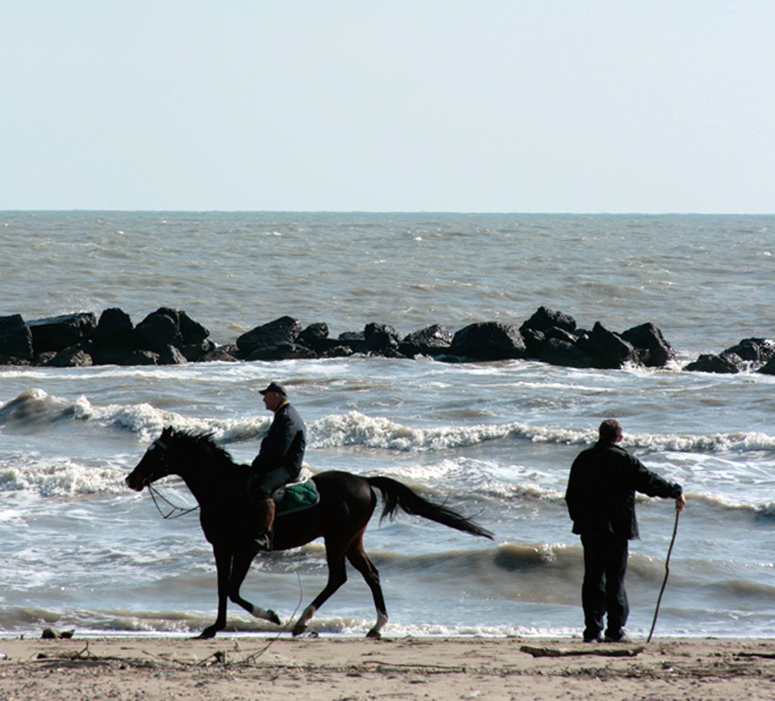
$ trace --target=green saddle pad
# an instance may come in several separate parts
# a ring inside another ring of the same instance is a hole
[[[277,504],[277,515],[283,515],[315,506],[319,503],[320,497],[316,486],[313,480],[309,479],[303,481],[286,485],[284,489],[284,494]]]

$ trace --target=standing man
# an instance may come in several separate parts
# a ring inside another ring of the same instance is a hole
[[[253,473],[249,479],[248,486],[249,495],[257,508],[260,533],[254,542],[259,550],[271,550],[273,546],[273,526],[275,514],[275,503],[272,497],[274,491],[297,478],[301,470],[306,444],[306,432],[304,423],[296,410],[288,401],[285,386],[272,381],[267,388],[261,392],[266,409],[275,413],[268,432],[262,441],[260,451],[252,464]]]
[[[572,464],[565,498],[573,525],[573,533],[580,534],[584,552],[585,573],[582,589],[582,603],[585,621],[584,642],[601,642],[606,613],[605,642],[627,642],[624,631],[629,609],[624,583],[628,556],[628,540],[639,537],[635,509],[635,492],[666,498],[674,498],[678,512],[684,508],[686,501],[680,485],[668,482],[648,469],[636,458],[617,445],[622,439],[622,427],[617,420],[605,420],[599,426],[599,439],[595,446],[580,453]]]

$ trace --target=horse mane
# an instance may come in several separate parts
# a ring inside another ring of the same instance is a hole
[[[167,430],[170,439],[184,443],[196,448],[206,454],[211,460],[225,463],[229,466],[234,467],[238,467],[231,455],[228,451],[216,443],[212,431],[199,431],[191,429],[176,429],[168,426]]]

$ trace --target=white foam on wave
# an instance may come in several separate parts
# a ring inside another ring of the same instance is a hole
[[[507,438],[539,443],[570,445],[591,445],[596,439],[596,432],[588,430],[562,429],[514,422],[416,428],[379,416],[368,416],[355,410],[345,414],[331,414],[308,424],[308,438],[310,446],[318,448],[353,446],[408,452],[430,452],[461,448]],[[158,436],[165,426],[195,432],[208,432],[220,443],[232,443],[262,438],[270,423],[269,417],[226,419],[187,416],[156,407],[148,403],[129,404],[93,405],[85,395],[72,402],[48,394],[42,389],[34,388],[25,391],[0,408],[0,423],[13,423],[22,428],[31,428],[68,419],[99,423],[107,427],[118,428],[136,434],[140,442],[149,442]],[[651,452],[704,453],[775,451],[775,436],[760,432],[735,432],[724,434],[626,434],[627,447]]]
[[[672,434],[627,434],[627,441],[628,446],[644,449],[653,452],[671,451],[681,453],[751,452],[760,451],[775,451],[775,437],[761,432],[734,432],[726,434],[699,435],[693,434],[684,435]]]
[[[166,426],[197,433],[210,433],[217,442],[228,443],[255,439],[267,431],[270,422],[268,418],[221,420],[185,416],[179,413],[158,408],[146,402],[135,404],[112,404],[103,406],[95,405],[85,396],[81,396],[73,402],[53,396],[38,387],[23,392],[0,408],[0,420],[4,423],[13,422],[19,428],[30,428],[67,419],[90,422],[127,431],[136,435],[139,441],[144,443],[154,440]]]
[[[554,430],[513,422],[498,424],[479,424],[468,426],[450,426],[431,428],[413,428],[382,417],[370,417],[354,410],[346,414],[330,415],[313,423],[310,427],[310,435],[316,447],[335,447],[355,445],[379,449],[406,451],[436,451],[470,446],[508,437],[514,437],[537,442],[584,443],[587,433],[568,430]]]
[[[11,423],[19,427],[28,428],[41,424],[48,423],[72,416],[73,406],[71,402],[51,396],[41,389],[37,388],[31,388],[20,393],[17,397],[0,407],[0,423],[5,424]]]
[[[115,469],[88,467],[67,460],[53,462],[49,464],[39,464],[24,456],[13,456],[0,461],[0,492],[13,492],[18,491],[31,492],[43,497],[88,495],[109,493],[114,494],[121,494],[126,492],[123,473]]]
[[[372,448],[405,451],[434,451],[471,446],[494,440],[512,438],[538,443],[573,445],[592,445],[597,437],[595,431],[551,428],[515,422],[422,428],[415,428],[381,417],[371,417],[355,411],[344,414],[334,414],[314,422],[310,428],[310,434],[316,447],[335,447],[357,445]],[[775,451],[775,437],[761,432],[734,432],[726,434],[699,435],[693,434],[627,434],[627,447],[653,452],[704,453],[765,451]]]
[[[775,502],[771,501],[765,501],[761,502],[751,498],[747,499],[741,496],[739,499],[735,499],[729,495],[721,496],[701,491],[696,491],[690,490],[688,493],[688,499],[692,501],[701,503],[709,507],[727,511],[745,516],[750,515],[755,515],[760,517],[769,518],[775,517]]]
[[[512,501],[518,499],[524,499],[558,501],[564,501],[564,491],[556,489],[547,488],[532,482],[520,482],[512,484],[497,480],[488,480],[482,484],[479,490],[481,494],[494,497],[506,501]]]

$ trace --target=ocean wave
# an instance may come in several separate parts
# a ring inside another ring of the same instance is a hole
[[[467,426],[449,426],[426,429],[410,427],[383,417],[370,417],[356,411],[345,414],[330,415],[313,423],[310,427],[310,434],[316,447],[336,447],[357,445],[371,448],[409,452],[423,452],[440,451],[477,445],[490,441],[512,438],[534,442],[569,444],[582,444],[587,442],[588,433],[580,431],[551,429],[514,422],[495,424],[478,424]]]
[[[694,435],[627,434],[628,447],[654,452],[699,453],[710,454],[721,453],[770,452],[775,451],[775,437],[761,432],[734,432],[726,434]]]
[[[23,456],[16,456],[0,460],[0,492],[31,492],[43,497],[81,496],[99,494],[119,494],[126,493],[126,487],[124,483],[124,473],[114,469],[83,466],[70,461],[63,461],[45,465],[33,463]]]
[[[416,428],[379,416],[374,417],[355,411],[344,414],[332,414],[308,423],[308,440],[311,448],[329,448],[355,446],[401,452],[435,452],[463,448],[505,439],[559,445],[591,445],[597,436],[588,430],[560,429],[514,422]],[[34,431],[64,420],[88,421],[134,433],[140,442],[149,442],[158,436],[165,426],[172,426],[176,429],[211,433],[216,441],[227,444],[259,439],[267,432],[271,420],[265,417],[230,419],[190,417],[155,407],[147,403],[97,406],[83,396],[72,402],[47,394],[44,390],[35,388],[23,392],[0,408],[0,425],[12,426],[16,429]],[[775,437],[762,432],[736,432],[725,434],[698,435],[660,434],[627,434],[628,448],[649,452],[666,452],[712,454],[728,452],[775,452]]]
[[[76,629],[80,638],[84,635],[131,636],[189,636],[198,633],[213,622],[213,612],[207,612],[96,610],[79,609],[64,613],[37,607],[6,607],[0,613],[0,627],[5,632],[40,634],[40,629],[53,627],[59,630]],[[542,627],[518,625],[496,625],[478,624],[456,625],[429,623],[406,623],[390,621],[384,632],[391,637],[569,637],[578,635],[578,630],[568,627]],[[308,630],[320,636],[363,638],[373,625],[373,618],[360,618],[352,616],[326,616],[324,612],[308,622]],[[220,634],[221,639],[236,634],[255,634],[261,641],[286,629],[297,620],[298,613],[284,621],[281,628],[238,611],[229,611],[228,629]]]
[[[0,424],[12,424],[19,428],[33,429],[36,425],[47,424],[75,417],[75,404],[49,395],[41,389],[33,388],[24,391],[15,398],[0,407]]]
[[[66,420],[90,422],[109,428],[124,430],[136,435],[140,442],[145,443],[154,440],[166,426],[193,432],[210,433],[217,442],[228,443],[252,440],[261,437],[268,429],[270,422],[268,418],[220,420],[184,416],[178,413],[160,409],[148,403],[128,404],[93,405],[85,395],[71,401],[53,396],[38,388],[33,388],[24,391],[15,398],[0,407],[0,425],[11,426],[18,431],[42,431],[48,426]]]
[[[415,428],[381,417],[372,417],[353,411],[346,414],[331,415],[313,423],[309,429],[315,447],[337,447],[354,445],[386,450],[426,452],[447,450],[478,445],[489,441],[512,439],[530,442],[563,445],[592,445],[596,439],[595,432],[534,426],[519,422],[426,428]],[[761,432],[736,433],[701,435],[627,434],[628,447],[653,452],[705,453],[775,451],[775,437]]]
[[[775,586],[758,582],[740,579],[732,579],[727,581],[715,584],[712,588],[721,596],[728,598],[734,598],[748,601],[760,599],[765,600],[768,604],[775,599]]]
[[[729,517],[739,516],[744,518],[753,517],[764,519],[775,519],[775,502],[771,501],[757,502],[748,502],[735,500],[729,496],[722,496],[700,492],[688,491],[686,496],[692,507],[698,504],[710,510],[728,512]]]

